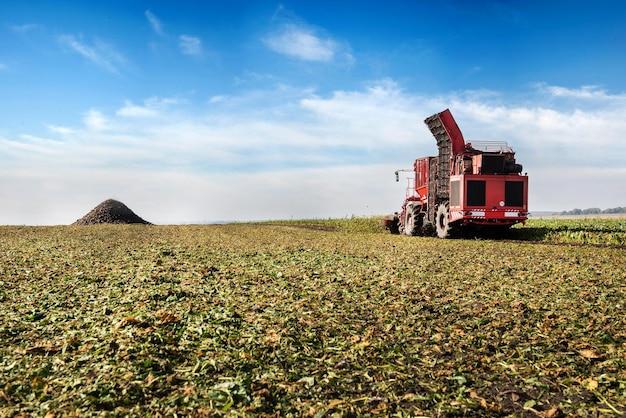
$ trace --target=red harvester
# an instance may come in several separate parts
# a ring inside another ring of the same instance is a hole
[[[521,175],[522,166],[516,163],[514,151],[504,142],[483,142],[465,143],[463,136],[450,111],[447,109],[426,119],[425,122],[436,140],[439,151],[438,156],[418,158],[411,169],[396,171],[396,181],[399,181],[399,171],[411,172],[414,177],[408,179],[409,184],[401,211],[385,219],[385,224],[391,232],[412,235],[430,234],[434,230],[440,238],[447,238],[464,228],[473,227],[480,229],[503,230],[527,219],[528,176]]]

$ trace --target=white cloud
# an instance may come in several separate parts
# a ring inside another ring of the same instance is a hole
[[[275,52],[294,58],[307,61],[329,62],[336,58],[342,48],[340,44],[330,37],[321,35],[311,28],[300,24],[288,23],[279,28],[278,30],[264,38],[263,41],[267,47]],[[345,57],[349,58],[350,62],[354,60],[351,54],[346,53]]]
[[[408,92],[392,80],[382,80],[359,90],[337,91],[321,97],[308,88],[297,89],[285,86],[228,97],[188,108],[174,105],[177,99],[150,98],[140,103],[127,102],[115,112],[105,114],[94,109],[85,114],[82,126],[62,127],[75,131],[59,140],[30,136],[0,139],[0,200],[11,203],[0,208],[0,223],[65,223],[73,221],[101,200],[116,195],[152,222],[169,222],[374,214],[398,210],[403,196],[403,183],[394,183],[393,170],[409,166],[416,157],[436,154],[435,142],[423,123],[423,118],[450,106],[467,140],[507,140],[531,177],[530,210],[547,210],[589,206],[607,207],[625,205],[626,199],[623,133],[626,129],[626,103],[609,101],[591,109],[564,109],[542,99],[531,105],[512,102],[505,95],[447,94],[432,96]],[[135,108],[158,113],[158,123],[127,111]],[[244,201],[255,201],[252,207],[240,203]]]
[[[144,14],[154,32],[159,35],[164,35],[164,32],[162,23],[158,17],[153,13],[149,10],[146,10]]]
[[[194,56],[198,56],[202,55],[203,50],[201,38],[196,37],[184,34],[179,36],[179,46],[182,53],[186,55]]]
[[[545,83],[538,83],[535,85],[538,90],[547,94],[553,97],[560,98],[580,100],[580,99],[593,100],[626,100],[626,94],[622,94],[616,95],[610,94],[604,89],[599,86],[593,85],[587,85],[576,88],[569,88],[561,86],[549,85]]]
[[[106,129],[108,125],[108,121],[106,117],[99,111],[94,109],[90,109],[83,117],[83,123],[88,129],[98,131]]]
[[[597,86],[583,86],[577,89],[573,89],[557,86],[546,86],[545,88],[548,92],[554,96],[558,97],[585,98],[603,98],[607,97],[606,91],[601,89]]]
[[[124,57],[110,45],[104,42],[97,40],[92,44],[83,41],[78,39],[73,35],[63,35],[59,37],[59,42],[63,45],[84,58],[92,62],[102,68],[113,73],[119,73],[119,69],[126,61]]]
[[[126,101],[124,106],[117,110],[116,114],[119,116],[134,118],[139,118],[154,117],[158,115],[158,113],[156,110],[146,106],[136,105],[129,101]]]
[[[75,130],[71,128],[65,126],[55,125],[47,125],[47,128],[52,132],[63,135],[69,135],[75,133]]]
[[[152,97],[145,100],[141,106],[132,102],[133,101],[126,100],[123,106],[116,111],[116,115],[127,118],[150,118],[158,116],[163,110],[172,105],[179,104],[181,100],[174,98],[168,98]]]

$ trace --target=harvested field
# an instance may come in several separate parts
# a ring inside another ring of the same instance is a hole
[[[487,415],[558,416],[566,414],[618,416],[626,412],[626,253],[623,248],[625,221],[590,221],[574,224],[533,223],[506,240],[447,240],[389,235],[380,231],[377,220],[359,219],[203,226],[98,225],[91,227],[1,227],[0,237],[0,416],[96,413],[131,414],[268,415],[321,416],[337,414],[414,416]]]

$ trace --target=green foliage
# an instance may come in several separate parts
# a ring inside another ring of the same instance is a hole
[[[513,237],[518,239],[559,243],[586,244],[620,246],[626,246],[626,218],[616,219],[605,219],[597,218],[595,219],[535,219],[531,220],[524,226],[516,226],[513,230]]]
[[[287,226],[326,231],[332,231],[350,233],[376,233],[385,232],[381,217],[349,217],[351,218],[320,219],[298,220],[283,220],[262,222],[261,224],[281,226]]]
[[[608,234],[624,235],[624,224],[599,221],[583,240],[562,241],[575,225],[534,220],[520,229],[531,242],[487,239],[445,240],[382,234],[376,218],[208,226],[0,227],[0,416],[33,415],[207,415],[279,415],[283,416],[382,415],[412,416],[493,415],[619,415],[626,411],[626,254],[622,248],[598,242]]]
[[[477,235],[478,238],[498,238],[551,243],[592,244],[596,245],[626,246],[626,218],[603,219],[584,218],[586,219],[531,219],[524,225],[519,224],[513,227],[510,232],[495,234]],[[331,219],[292,220],[268,221],[260,224],[288,227],[293,227],[325,231],[332,231],[350,233],[388,233],[384,228],[380,217],[359,217]]]

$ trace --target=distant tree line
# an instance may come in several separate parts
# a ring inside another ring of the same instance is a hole
[[[602,214],[611,214],[626,213],[626,207],[616,207],[614,208],[608,208],[603,210],[599,208],[594,208],[580,209],[576,208],[572,210],[568,211],[563,211],[559,214],[564,215],[579,215]]]

